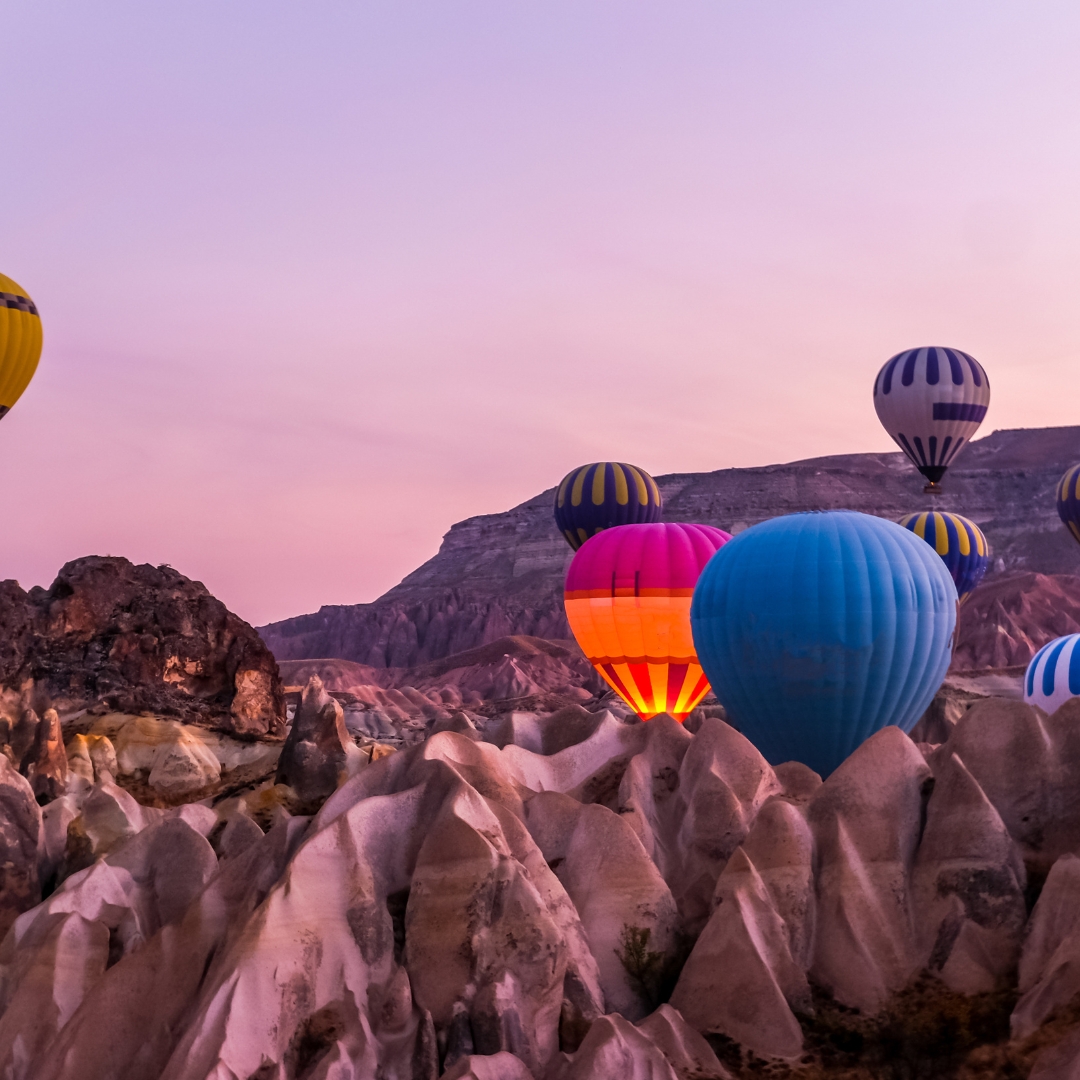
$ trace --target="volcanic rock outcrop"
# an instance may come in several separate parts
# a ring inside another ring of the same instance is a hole
[[[372,604],[322,607],[319,612],[260,627],[260,633],[279,660],[335,656],[380,668],[411,668],[515,634],[561,639],[570,637],[561,604],[562,583],[572,553],[551,520],[552,491],[547,491],[505,513],[474,517],[451,527],[437,555]],[[1058,521],[1053,488],[1080,453],[1080,427],[998,431],[971,444],[950,472],[934,507],[966,515],[981,526],[993,546],[993,573],[1080,574],[1080,548]],[[713,524],[735,533],[768,517],[801,511],[845,508],[895,518],[928,506],[921,479],[901,454],[844,455],[752,469],[730,469],[704,474],[673,474],[656,478],[664,497],[665,520]],[[979,642],[977,652],[987,652],[987,644]]]
[[[0,582],[0,714],[16,727],[27,709],[56,708],[62,719],[85,708],[130,713],[149,712],[217,729],[242,738],[279,737],[284,733],[285,707],[276,661],[256,633],[199,584],[166,566],[135,565],[122,558],[94,556],[67,563],[49,589],[34,588],[27,594],[13,581]]]

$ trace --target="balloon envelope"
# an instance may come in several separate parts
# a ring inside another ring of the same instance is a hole
[[[975,523],[957,514],[930,511],[906,515],[898,523],[928,542],[942,559],[953,579],[961,604],[981,582],[989,565],[990,551],[985,536]]]
[[[1054,713],[1069,698],[1080,696],[1080,634],[1073,634],[1052,640],[1035,654],[1026,671],[1024,686],[1024,701],[1038,706],[1048,714]]]
[[[556,491],[554,513],[557,525],[574,550],[578,550],[588,538],[605,529],[620,525],[660,522],[662,508],[662,498],[656,483],[648,473],[634,466],[616,462],[599,462],[580,467],[567,474]]]
[[[0,419],[4,416],[16,402],[28,385],[36,370],[42,346],[41,322],[35,305],[26,292],[13,280],[0,273]]]
[[[826,776],[871,734],[890,724],[909,732],[930,703],[949,666],[957,605],[956,589],[944,563],[924,541],[893,522],[852,511],[786,515],[749,528],[722,548],[703,571],[694,594],[691,615],[694,641],[706,675],[733,722],[773,764],[797,759]]]
[[[722,530],[702,525],[653,523],[615,527],[590,538],[576,554],[568,570],[565,589],[565,608],[570,627],[582,650],[607,682],[645,720],[665,711],[681,721],[710,689],[694,650],[689,615],[694,586],[704,565],[731,536]]]
[[[986,414],[990,398],[989,382],[984,369],[972,356],[958,350],[939,347],[925,347],[907,350],[891,358],[880,370],[874,384],[874,403],[879,419],[889,434],[921,473],[932,483],[938,482],[964,446],[976,432]]]
[[[1067,471],[1058,485],[1057,494],[1057,509],[1061,519],[1075,539],[1080,543],[1080,463]]]

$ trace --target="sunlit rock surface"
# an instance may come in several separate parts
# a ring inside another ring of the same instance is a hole
[[[447,729],[411,746],[334,769],[330,797],[302,799],[288,783],[251,788],[235,796],[167,808],[144,805],[115,783],[105,742],[72,744],[69,792],[40,808],[28,781],[7,765],[0,834],[7,845],[4,902],[10,928],[0,947],[0,1075],[29,1080],[70,1078],[431,1077],[718,1077],[754,1074],[768,1062],[819,1061],[821,1015],[839,1016],[863,1037],[915,1002],[1009,1001],[990,1047],[1048,1075],[1070,1075],[1068,1010],[1080,986],[1079,862],[1073,849],[1080,813],[1069,779],[1080,761],[1068,707],[1050,718],[1017,702],[987,700],[964,713],[948,742],[925,754],[895,728],[878,732],[824,782],[800,765],[771,768],[742,736],[716,718],[703,720],[694,735],[665,716],[647,724],[574,708],[501,725],[499,744]],[[333,699],[313,681],[304,695],[312,740],[344,729]]]

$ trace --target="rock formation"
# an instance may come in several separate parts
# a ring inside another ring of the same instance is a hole
[[[39,845],[42,829],[42,815],[30,784],[14,770],[5,757],[0,756],[0,933],[4,933],[18,915],[35,905],[40,898],[39,865]]]
[[[55,709],[50,708],[45,710],[36,727],[33,744],[23,757],[20,770],[28,779],[37,800],[44,805],[65,792],[68,778],[68,766],[60,720]]]
[[[88,708],[131,713],[146,711],[222,730],[238,737],[279,737],[284,731],[285,709],[276,663],[256,633],[204,588],[169,567],[135,566],[123,558],[89,557],[66,564],[48,591],[36,587],[26,594],[14,581],[0,582],[0,712],[13,724],[26,708],[55,707],[62,717]]]
[[[1026,573],[998,576],[987,581],[974,591],[961,609],[959,639],[952,667],[959,672],[990,669],[1023,668],[1042,645],[1059,636],[1080,632],[1080,576],[1059,574]]]
[[[507,512],[468,519],[450,528],[437,555],[372,604],[322,607],[321,611],[259,628],[278,660],[334,656],[377,667],[412,668],[514,634],[561,639],[570,637],[561,606],[561,589],[571,552],[551,521],[552,491],[547,491]],[[984,529],[994,551],[993,573],[1080,574],[1080,549],[1061,525],[1055,510],[1054,488],[1064,470],[1075,462],[1080,444],[1080,427],[998,431],[971,444],[949,475],[935,507],[969,516]],[[664,496],[666,520],[710,523],[736,533],[765,518],[798,511],[845,508],[896,518],[927,505],[920,478],[900,453],[844,455],[752,469],[729,469],[707,474],[675,474],[656,478]]]
[[[955,1075],[965,1061],[989,1075],[1071,1076],[1079,966],[1080,718],[1075,702],[1049,717],[1017,701],[983,698],[962,714],[943,745],[919,747],[893,727],[875,734],[825,781],[796,763],[772,769],[743,737],[716,717],[700,717],[694,733],[664,716],[646,724],[573,705],[548,715],[504,719],[481,732],[467,720],[396,752],[363,755],[347,738],[341,707],[313,677],[303,694],[279,774],[238,796],[162,809],[141,805],[111,779],[131,749],[100,734],[71,741],[69,791],[40,809],[27,780],[0,761],[0,839],[5,847],[2,910],[11,928],[0,946],[0,1074],[24,1080],[384,1077],[683,1078],[772,1075],[781,1066],[821,1077],[839,1053],[851,1076],[877,1076],[884,1060],[912,1075]],[[972,1017],[963,1030],[946,1028],[958,1014]]]
[[[325,691],[319,676],[313,675],[306,686],[278,762],[276,778],[278,783],[290,785],[303,804],[318,806],[350,775],[359,768],[361,753],[346,731],[342,706]]]

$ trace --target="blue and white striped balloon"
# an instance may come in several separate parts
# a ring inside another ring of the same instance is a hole
[[[1063,703],[1071,698],[1080,696],[1080,634],[1073,634],[1055,639],[1040,649],[1029,664],[1025,675],[1024,702],[1038,706],[1048,714],[1055,712]]]

